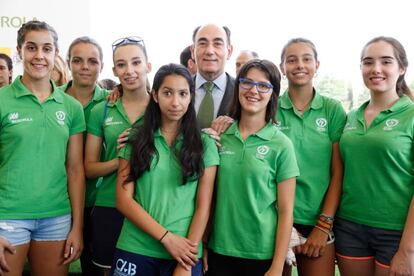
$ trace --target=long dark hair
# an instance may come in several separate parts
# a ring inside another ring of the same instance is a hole
[[[270,82],[273,86],[273,89],[271,97],[266,109],[265,121],[268,122],[276,123],[276,114],[278,102],[278,98],[280,91],[280,83],[281,77],[280,73],[275,64],[268,60],[253,59],[243,65],[236,79],[233,98],[230,112],[230,116],[234,119],[239,121],[241,116],[241,105],[239,99],[239,90],[240,78],[245,78],[247,74],[250,69],[255,68],[265,73]]]
[[[183,184],[195,179],[201,175],[204,169],[202,161],[203,153],[203,147],[200,133],[199,133],[194,105],[195,91],[194,83],[190,73],[184,66],[172,63],[162,66],[155,75],[153,83],[152,93],[158,93],[158,92],[166,77],[172,75],[176,75],[181,76],[186,79],[190,89],[191,100],[187,110],[181,120],[178,135],[182,135],[183,143],[180,151],[174,152],[181,165],[183,180]],[[140,126],[133,126],[131,144],[132,148],[130,162],[131,169],[130,174],[126,182],[135,181],[141,177],[145,171],[150,171],[153,158],[158,162],[159,158],[159,154],[154,143],[154,134],[161,126],[161,109],[152,96],[144,114],[144,123]],[[175,148],[176,140],[171,147]]]

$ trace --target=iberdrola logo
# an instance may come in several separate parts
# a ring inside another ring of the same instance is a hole
[[[66,116],[65,112],[61,111],[58,111],[55,113],[57,121],[60,125],[64,125],[64,121]]]
[[[270,148],[268,146],[264,145],[260,146],[258,146],[256,150],[256,158],[260,159],[264,159],[265,155],[270,151]]]
[[[327,122],[326,118],[317,118],[315,121],[317,128],[317,130],[322,132],[325,131],[326,131]]]
[[[399,120],[395,119],[388,119],[385,121],[385,125],[383,129],[389,131],[389,130],[393,130],[393,128],[399,124]]]

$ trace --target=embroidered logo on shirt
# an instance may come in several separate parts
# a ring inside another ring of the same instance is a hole
[[[122,121],[115,122],[113,121],[113,117],[107,117],[105,120],[105,125],[115,125],[122,124]]]
[[[64,125],[64,121],[66,116],[65,112],[61,111],[58,111],[55,113],[57,121],[60,125]]]
[[[10,123],[15,124],[22,122],[29,122],[33,120],[32,118],[23,118],[19,119],[19,113],[17,112],[11,112],[8,117],[8,118],[10,122]]]
[[[225,146],[221,145],[223,146],[219,147],[219,154],[222,155],[234,155],[235,153],[235,152],[227,150]]]
[[[352,123],[347,122],[344,127],[344,132],[347,131],[355,130],[357,128],[354,126],[350,124]]]
[[[281,131],[289,129],[289,126],[282,126],[282,122],[281,121],[277,121],[274,125],[275,125],[277,129],[281,130]]]
[[[257,147],[256,152],[257,150],[256,154],[256,157],[259,159],[263,159],[268,152],[269,152],[270,148],[268,146],[264,145]]]
[[[389,119],[385,121],[385,125],[383,129],[389,131],[389,130],[393,130],[393,128],[399,124],[399,120],[395,119]]]
[[[317,118],[315,122],[317,127],[317,130],[320,131],[326,131],[327,121],[325,118]]]

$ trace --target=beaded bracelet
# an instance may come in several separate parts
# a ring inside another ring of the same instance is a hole
[[[321,213],[319,217],[319,219],[329,224],[332,224],[334,221],[334,217],[326,215],[327,214]]]
[[[317,223],[317,225],[321,226],[321,227],[325,228],[330,231],[331,229],[332,231],[333,225],[332,223],[330,224],[320,220],[320,218]]]
[[[333,231],[329,231],[317,225],[314,227],[316,228],[328,235],[328,241],[334,241],[335,238],[332,232]]]

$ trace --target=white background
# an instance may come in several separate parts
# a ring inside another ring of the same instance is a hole
[[[72,40],[79,36],[88,35],[96,39],[104,49],[104,69],[100,78],[113,78],[111,44],[114,40],[122,37],[134,35],[143,37],[147,46],[150,61],[153,65],[153,71],[150,78],[161,65],[171,62],[179,62],[179,55],[182,49],[191,43],[192,31],[196,26],[207,23],[215,23],[228,26],[232,30],[233,55],[227,65],[226,71],[234,75],[235,58],[240,50],[247,49],[255,50],[263,58],[267,58],[279,65],[280,59],[280,52],[284,44],[291,38],[300,36],[311,39],[316,45],[321,63],[319,75],[329,75],[350,81],[356,93],[362,89],[359,65],[359,57],[362,48],[368,40],[379,35],[393,36],[402,42],[408,54],[410,64],[414,65],[414,35],[412,30],[414,19],[408,1],[399,0],[331,1],[316,0],[310,1],[287,1],[242,0],[236,1],[214,0],[205,1],[187,0],[168,1],[152,0],[123,0],[113,1],[91,0],[72,0],[68,1],[46,0],[29,1],[17,0],[0,0],[0,16],[35,18],[46,21],[56,28],[59,35],[62,55],[66,56],[67,48]],[[17,28],[7,27],[3,23],[0,27],[0,47],[11,47],[15,49]],[[413,69],[408,68],[407,79],[410,84],[414,81]],[[17,65],[16,72],[21,74],[21,68]]]

